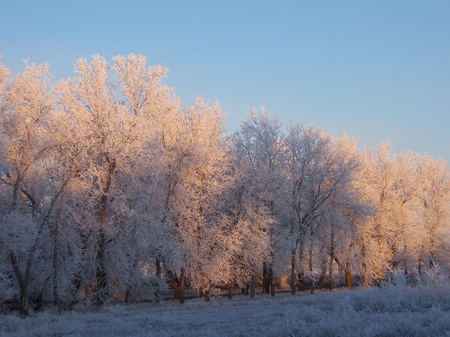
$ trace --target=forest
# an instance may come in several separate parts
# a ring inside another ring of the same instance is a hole
[[[241,289],[244,294],[254,298],[257,290],[274,295],[277,289],[286,288],[292,293],[344,286],[377,287],[394,275],[403,274],[411,285],[436,266],[446,270],[450,269],[450,172],[445,161],[409,151],[397,155],[388,141],[361,150],[355,139],[345,134],[335,137],[312,125],[296,122],[284,127],[275,116],[263,109],[251,109],[237,132],[228,135],[223,125],[226,115],[218,104],[211,104],[198,96],[192,105],[184,105],[163,81],[169,70],[160,66],[147,67],[145,56],[115,56],[111,64],[97,54],[91,60],[79,59],[74,66],[75,77],[54,81],[47,64],[25,64],[24,72],[13,76],[0,62],[0,307],[16,302],[21,315],[26,316],[39,302],[60,311],[84,300],[99,306],[111,301],[127,303],[141,299],[158,300],[162,292],[172,289],[174,299],[184,303],[186,290],[195,291],[208,302],[213,289]]]

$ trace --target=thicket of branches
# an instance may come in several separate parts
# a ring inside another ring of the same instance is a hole
[[[18,300],[22,314],[26,315],[30,307],[29,298],[38,294],[58,307],[81,300],[93,300],[99,305],[112,298],[128,301],[132,298],[156,297],[169,281],[177,299],[184,302],[184,288],[196,289],[208,300],[211,287],[240,287],[254,295],[256,285],[262,283],[264,293],[274,292],[281,279],[289,282],[292,293],[304,289],[306,279],[313,291],[327,283],[332,290],[340,274],[345,276],[346,285],[351,286],[355,274],[363,287],[382,283],[392,270],[421,273],[437,264],[448,268],[450,174],[445,161],[410,152],[392,155],[389,142],[360,151],[355,140],[344,135],[335,138],[312,126],[292,124],[285,129],[271,113],[251,111],[237,133],[225,136],[223,124],[225,116],[219,105],[211,105],[198,97],[192,106],[183,106],[163,82],[168,70],[159,66],[146,68],[144,56],[116,56],[111,65],[97,55],[89,61],[81,59],[75,64],[75,78],[53,82],[47,65],[25,64],[24,72],[13,77],[0,63],[0,302]]]

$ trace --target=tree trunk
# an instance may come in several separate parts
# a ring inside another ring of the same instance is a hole
[[[254,298],[255,296],[256,280],[256,278],[254,274],[252,274],[251,287],[251,298]]]
[[[158,278],[161,277],[162,272],[161,269],[161,263],[159,258],[157,258],[155,262],[156,270],[156,275]]]
[[[362,260],[361,258],[362,266],[362,278],[363,286],[366,287],[369,285],[368,274],[367,270],[366,257],[366,252],[365,245],[366,244],[362,243],[361,248],[361,254]]]
[[[305,274],[303,268],[301,268],[300,273],[298,275],[298,284],[297,282],[298,290],[301,291],[305,291]]]
[[[318,285],[318,289],[320,290],[324,287],[323,286],[325,280],[326,274],[326,265],[323,265],[322,267],[322,271],[321,275],[319,279]]]
[[[28,279],[26,278],[24,279],[20,270],[15,253],[10,251],[10,255],[12,266],[19,284],[20,295],[19,296],[19,310],[21,317],[24,317],[28,315]]]
[[[422,252],[419,256],[418,267],[418,272],[421,277],[422,275]]]
[[[20,287],[20,293],[21,291],[19,298],[19,308],[20,316],[23,318],[27,316],[28,316],[29,311],[29,307],[28,294],[27,289],[25,288]]]
[[[346,288],[351,288],[352,286],[352,276],[351,267],[350,263],[347,263],[347,265],[342,264],[336,256],[335,259],[335,260],[338,265],[345,273],[345,284]]]
[[[404,245],[404,253],[405,259],[404,257],[405,265],[405,276],[408,275],[408,270],[407,255],[407,245]]]
[[[294,249],[292,250],[291,259],[291,292],[293,295],[296,294],[297,288],[297,274],[295,262],[296,260],[296,250]]]
[[[398,250],[395,244],[394,244],[392,245],[391,246],[392,260],[391,265],[393,269],[397,268],[398,264],[399,264],[398,257]]]
[[[271,296],[275,296],[275,281],[273,269],[271,266],[269,269],[269,276],[270,292]]]
[[[330,241],[330,257],[329,270],[329,274],[330,290],[333,290],[335,287],[335,283],[333,271],[333,263],[335,256],[335,250],[334,231],[334,227],[332,222],[331,226]]]
[[[300,291],[304,291],[305,289],[305,273],[303,267],[304,248],[303,239],[302,239],[300,243],[299,256],[299,257],[300,270],[297,276],[297,282],[298,290]]]
[[[174,291],[174,295],[173,299],[175,300],[179,300],[182,305],[184,302],[185,281],[185,271],[183,268],[181,271],[180,279],[170,270],[166,269],[167,273],[169,276],[171,280],[171,284]]]
[[[263,294],[265,292],[266,278],[266,265],[264,261],[263,265],[263,269],[262,282],[262,290]]]
[[[309,248],[309,274],[311,282],[311,293],[314,294],[315,288],[316,286],[315,281],[315,277],[313,271],[313,246],[312,241]]]
[[[105,238],[102,227],[99,231],[97,254],[97,265],[96,269],[97,291],[97,305],[100,306],[104,304],[106,294],[107,280],[107,275],[105,269],[104,263],[105,255]]]
[[[181,272],[179,289],[180,295],[180,304],[184,304],[185,300],[184,296],[185,290],[185,270],[183,269],[182,268]],[[206,299],[208,295],[209,298],[209,289],[206,293],[205,291],[205,299]]]
[[[107,202],[108,201],[107,194],[108,193],[112,183],[112,179],[116,166],[115,161],[113,158],[108,165],[108,170],[107,174],[105,187],[102,191],[102,195],[100,199],[99,210],[99,226],[100,226],[98,239],[97,244],[97,268],[96,272],[97,286],[97,305],[101,306],[104,302],[106,294],[107,282],[107,275],[105,265],[105,261],[106,239],[102,228],[106,225]]]
[[[323,288],[324,280],[325,282],[326,272],[327,256],[322,255],[322,264],[321,275],[318,284],[318,289],[320,290]],[[323,255],[323,250],[322,253]]]
[[[54,242],[53,257],[53,278],[52,282],[53,294],[53,304],[56,309],[57,313],[59,313],[60,307],[59,309],[59,304],[58,283],[58,276],[57,251],[57,224],[55,224]]]
[[[345,282],[346,288],[352,288],[352,276],[351,269],[349,268],[345,270]]]
[[[78,264],[77,272],[74,275],[73,280],[72,278],[72,283],[76,290],[79,295],[78,300],[84,300],[84,296],[80,291],[81,287],[81,283],[83,270],[82,261],[85,261],[85,254],[90,235],[84,231],[80,229],[79,234],[81,241],[81,256],[80,261]],[[81,224],[85,224],[84,220],[84,215],[83,215],[81,220]],[[82,204],[85,206],[86,202]]]
[[[229,290],[228,299],[230,299],[231,301],[233,294],[234,281],[233,283],[232,279],[229,284]]]
[[[129,304],[131,297],[131,291],[129,287],[128,286],[125,292],[125,304]]]
[[[332,261],[330,258],[329,269],[329,276],[330,290],[333,290],[335,287],[335,283],[333,269],[333,264],[334,258]]]
[[[433,251],[430,251],[430,259],[429,263],[430,269],[434,267],[435,263],[435,258],[434,254],[435,255]]]

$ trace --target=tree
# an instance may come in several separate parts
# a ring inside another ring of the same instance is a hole
[[[92,159],[78,178],[85,186],[90,185],[87,196],[92,200],[88,204],[92,207],[89,211],[91,215],[95,213],[95,224],[92,228],[96,235],[96,268],[97,302],[100,306],[108,295],[108,283],[112,282],[114,278],[108,278],[106,264],[109,246],[113,243],[116,231],[112,230],[116,222],[116,210],[112,208],[113,192],[117,176],[123,175],[133,176],[138,157],[144,157],[153,138],[152,130],[153,124],[168,110],[172,109],[176,104],[168,88],[160,82],[168,71],[159,67],[146,69],[144,56],[129,55],[128,60],[122,56],[115,57],[113,69],[118,77],[117,81],[111,80],[110,67],[104,58],[95,54],[91,62],[81,59],[76,63],[75,70],[79,75],[73,80],[60,83],[61,93],[60,105],[62,110],[74,120],[77,125],[77,138],[89,146],[89,154]],[[122,90],[123,100],[116,99],[115,92],[118,87]],[[127,200],[122,198],[116,200]]]
[[[270,290],[274,295],[274,269],[273,262],[276,257],[272,253],[283,252],[276,247],[280,237],[286,234],[284,226],[285,222],[284,201],[285,196],[284,189],[285,142],[286,142],[285,136],[281,129],[282,125],[277,118],[261,108],[261,115],[257,114],[256,110],[252,109],[248,115],[248,120],[242,123],[241,128],[235,135],[235,145],[240,153],[247,159],[251,169],[251,178],[249,182],[252,190],[252,195],[257,199],[256,206],[261,201],[267,211],[267,216],[272,218],[271,225],[268,229],[270,241],[270,254],[267,259],[263,264],[263,291],[268,294]]]
[[[226,210],[223,212],[228,215],[228,223],[225,230],[224,241],[224,251],[226,256],[230,291],[229,298],[231,298],[233,288],[236,284],[243,288],[246,295],[249,289],[251,289],[251,297],[255,297],[256,274],[260,266],[270,259],[272,253],[270,245],[269,229],[272,225],[273,220],[268,211],[263,201],[259,199],[255,193],[252,184],[253,178],[253,170],[249,163],[247,158],[234,146],[229,155],[232,159],[229,175],[231,175],[233,184],[226,195]]]
[[[301,266],[304,261],[307,235],[310,235],[312,241],[318,225],[322,223],[320,219],[332,196],[348,193],[347,186],[351,186],[352,175],[358,168],[359,164],[355,149],[356,143],[347,139],[345,135],[335,139],[312,126],[305,128],[300,123],[289,128],[288,144],[289,162],[288,174],[290,185],[288,194],[291,198],[289,204],[291,205],[290,216],[292,245],[291,264],[291,290],[295,294],[298,273],[299,288],[302,288],[304,272]],[[310,277],[313,283],[314,289],[315,283],[312,273],[312,260],[310,260],[309,267]],[[312,251],[310,247],[310,259],[312,259]]]
[[[440,251],[443,244],[448,241],[448,231],[447,222],[449,211],[448,206],[450,198],[450,172],[444,160],[434,160],[428,155],[416,156],[417,164],[417,185],[419,204],[418,210],[421,216],[421,220],[424,235],[420,241],[419,262],[418,268],[420,273],[422,272],[422,260],[428,255],[430,268],[432,268],[437,260],[436,254]]]
[[[366,258],[370,252],[371,269],[378,285],[380,285],[387,272],[387,263],[393,259],[392,250],[390,246],[392,230],[395,223],[394,210],[395,201],[394,188],[397,181],[398,171],[398,166],[396,161],[390,157],[392,149],[391,145],[387,142],[383,142],[376,147],[374,155],[368,148],[365,153],[365,168],[364,175],[365,183],[370,190],[370,194],[372,197],[372,202],[375,207],[375,212],[367,224],[367,245],[371,245],[368,240],[372,237],[376,240],[372,243],[376,246],[368,250],[363,246],[364,252],[363,254]],[[369,260],[366,259],[366,267]]]
[[[404,153],[395,155],[392,160],[396,163],[397,171],[396,179],[392,187],[393,200],[392,198],[393,222],[391,225],[391,232],[389,236],[390,246],[392,254],[392,259],[390,262],[390,267],[396,269],[402,264],[406,275],[408,272],[408,259],[412,252],[410,252],[411,248],[417,245],[417,236],[414,232],[414,225],[417,221],[417,215],[414,210],[417,196],[415,155],[412,152],[408,151]]]
[[[41,177],[40,166],[52,145],[48,140],[47,127],[52,109],[53,99],[49,84],[51,76],[48,71],[48,65],[29,65],[26,61],[25,71],[14,79],[10,79],[3,84],[1,90],[0,125],[1,141],[1,165],[2,205],[1,209],[3,246],[6,250],[2,254],[8,254],[12,268],[16,278],[20,296],[19,302],[21,314],[26,315],[28,311],[28,291],[31,278],[32,269],[39,238],[48,220],[56,199],[49,204],[43,202],[44,195],[38,189],[44,186],[46,177]],[[7,72],[1,67],[3,76]],[[47,205],[46,209],[41,208],[42,204]]]
[[[222,235],[221,197],[228,184],[226,152],[227,147],[222,136],[224,115],[219,105],[211,106],[198,97],[193,105],[178,111],[172,111],[157,121],[156,130],[159,146],[157,159],[159,166],[158,185],[161,189],[160,207],[162,216],[160,222],[170,227],[173,234],[168,243],[175,253],[170,256],[161,256],[165,267],[172,281],[172,285],[175,290],[175,297],[183,302],[184,280],[188,276],[193,287],[202,291],[208,301],[210,282],[220,282],[222,260],[220,239]]]
[[[325,203],[325,207],[321,214],[320,219],[323,228],[318,229],[324,233],[318,240],[322,239],[329,255],[329,269],[330,289],[334,288],[334,281],[333,266],[335,262],[345,273],[345,281],[346,287],[352,287],[352,275],[357,255],[357,244],[359,236],[359,228],[361,224],[370,214],[370,206],[365,198],[362,190],[358,183],[358,178],[361,168],[361,155],[357,147],[357,143],[355,139],[350,139],[344,134],[334,140],[334,147],[340,154],[343,160],[338,162],[345,173],[342,177],[345,182],[341,182],[332,192],[331,196]],[[322,274],[319,283],[324,280],[325,264],[323,261],[322,266]]]

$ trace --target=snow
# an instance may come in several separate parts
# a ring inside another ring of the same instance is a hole
[[[0,315],[0,336],[175,336],[450,336],[450,289],[446,287],[421,286],[412,288],[399,286],[390,286],[385,288],[330,291],[317,292],[313,295],[307,292],[295,295],[284,293],[272,297],[268,295],[257,295],[254,299],[240,295],[229,300],[224,296],[216,296],[208,303],[201,300],[189,300],[183,305],[173,301],[127,305],[106,305],[99,309],[92,307],[78,306],[73,311],[56,314],[48,310],[42,313],[36,313],[24,320],[15,315]]]

